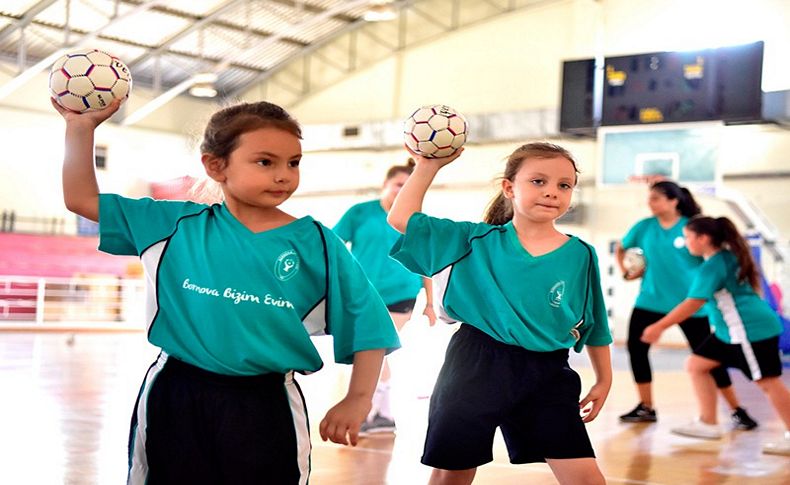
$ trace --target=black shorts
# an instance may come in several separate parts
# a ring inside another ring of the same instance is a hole
[[[128,484],[144,484],[149,485],[183,483],[194,485],[211,485],[223,483],[244,484],[294,484],[305,483],[309,474],[310,444],[306,410],[301,392],[292,377],[292,373],[249,376],[226,376],[207,371],[167,356],[163,352],[157,361],[149,368],[134,410],[129,443],[129,471]]]
[[[718,339],[715,335],[711,335],[700,346],[693,350],[693,354],[719,362],[725,366],[740,369],[752,382],[768,377],[777,377],[782,375],[782,366],[779,348],[779,336],[753,342],[746,342],[739,344],[729,344]]]
[[[388,311],[392,313],[410,313],[413,309],[416,302],[416,298],[411,298],[413,299],[409,299],[396,302],[387,306]]]
[[[500,427],[507,447],[511,463],[518,464],[544,461],[550,459],[594,457],[594,452],[581,417],[578,403],[581,390],[581,381],[577,373],[568,366],[568,350],[549,352],[536,352],[500,342],[468,324],[463,324],[452,338],[430,402],[429,421],[422,463],[435,468],[457,470],[473,468],[492,461],[492,450],[496,427]]]

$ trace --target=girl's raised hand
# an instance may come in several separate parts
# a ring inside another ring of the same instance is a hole
[[[91,124],[94,128],[112,116],[116,112],[118,111],[122,101],[121,99],[114,99],[105,109],[94,111],[88,111],[81,113],[72,111],[63,107],[53,98],[49,99],[55,110],[63,116],[67,123],[73,121],[86,122]]]
[[[437,169],[438,169],[450,163],[459,157],[464,150],[463,146],[449,156],[441,158],[428,158],[421,155],[412,150],[408,145],[403,145],[415,161],[417,165],[423,164],[424,165],[435,165]]]

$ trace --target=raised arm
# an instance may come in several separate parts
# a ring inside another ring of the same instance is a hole
[[[67,110],[51,100],[53,106],[63,117],[66,123],[65,138],[65,151],[62,177],[64,201],[67,209],[88,219],[98,222],[98,200],[99,190],[94,168],[94,133],[97,126],[118,110],[121,102],[115,99],[105,110],[87,112],[81,114]]]
[[[399,232],[404,233],[409,219],[414,213],[421,211],[425,194],[439,170],[460,156],[463,147],[449,157],[432,159],[425,158],[409,150],[416,163],[416,167],[396,197],[387,217],[388,223]]]

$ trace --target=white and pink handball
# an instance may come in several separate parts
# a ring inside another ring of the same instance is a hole
[[[130,72],[127,66],[117,58],[105,52],[90,48],[67,53],[56,61],[51,68],[49,80],[50,95],[63,107],[76,112],[100,110],[106,107],[116,98],[127,98],[131,89],[132,81]]]
[[[467,141],[468,127],[465,117],[449,106],[436,104],[424,106],[413,112],[406,120],[404,124],[404,136],[406,145],[414,152],[427,158],[441,158],[449,156],[456,152]]]

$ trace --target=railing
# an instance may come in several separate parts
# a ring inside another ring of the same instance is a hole
[[[68,278],[15,276],[0,276],[0,328],[73,328],[78,327],[116,329],[144,328],[145,289],[143,279],[126,279],[103,275],[84,275]]]

